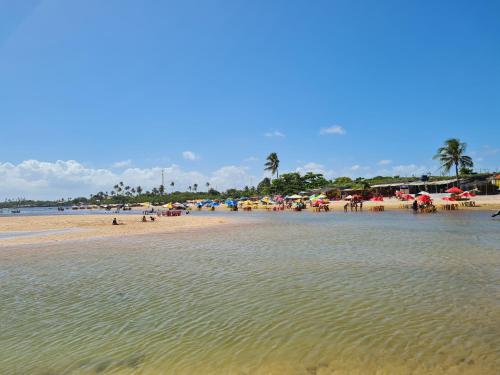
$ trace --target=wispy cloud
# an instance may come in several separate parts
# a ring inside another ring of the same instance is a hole
[[[386,159],[382,159],[384,160],[380,160],[378,163],[378,165],[387,165],[392,164],[392,160]]]
[[[323,128],[320,129],[320,135],[343,135],[347,132],[346,131],[342,126],[338,125],[334,125],[329,127]]]
[[[254,156],[251,156],[246,158],[242,161],[247,162],[252,162],[260,160],[258,158]]]
[[[129,159],[125,160],[114,162],[112,166],[115,168],[126,168],[132,166],[132,161]]]
[[[195,160],[199,158],[194,152],[190,151],[186,151],[182,152],[182,157],[187,160],[191,160],[191,161]]]
[[[264,136],[267,137],[271,138],[272,137],[285,137],[285,134],[277,130],[275,130],[273,131],[264,133]]]

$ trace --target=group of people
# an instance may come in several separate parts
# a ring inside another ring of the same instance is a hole
[[[362,211],[363,207],[363,201],[361,200],[351,200],[351,201],[346,203],[344,206],[344,212],[348,212],[348,210],[349,206],[351,211],[355,211],[357,212],[359,207],[359,210]]]
[[[425,202],[421,202],[420,205],[416,198],[412,204],[412,208],[415,213],[419,212],[425,212],[427,213],[432,212],[436,212],[437,210],[433,203],[431,201]]]

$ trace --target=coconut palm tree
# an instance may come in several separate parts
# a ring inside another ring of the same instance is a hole
[[[196,193],[198,186],[198,185],[196,182],[193,186],[194,193],[195,191]]]
[[[206,182],[207,192],[209,189],[210,183],[208,182]]]
[[[188,186],[189,191],[191,192],[192,190],[192,186],[190,186],[192,185]]]
[[[265,170],[267,171],[271,171],[272,175],[276,174],[276,178],[280,177],[279,176],[278,170],[280,161],[279,161],[277,153],[273,152],[274,153],[270,153],[266,159],[267,161],[265,164]]]
[[[473,168],[473,162],[471,157],[464,155],[467,146],[466,143],[462,142],[458,139],[452,138],[445,141],[444,145],[438,149],[437,154],[433,158],[439,160],[442,168],[445,173],[447,173],[451,170],[454,165],[455,171],[458,185],[459,179],[459,167],[464,168]]]
[[[175,185],[174,181],[171,181],[170,185],[172,188],[172,193],[174,191],[174,187]]]

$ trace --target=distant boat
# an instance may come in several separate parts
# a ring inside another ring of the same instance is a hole
[[[74,205],[73,207],[72,205],[72,210],[77,210],[80,208],[78,206]]]
[[[10,213],[15,214],[19,214],[21,212],[20,209],[15,209],[10,211],[12,212]]]
[[[60,211],[64,211],[64,208],[62,207],[58,207],[57,210]]]

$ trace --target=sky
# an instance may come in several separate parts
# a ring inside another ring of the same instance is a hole
[[[112,189],[117,182],[149,189],[160,184],[162,168],[167,186],[174,180],[176,191],[197,183],[203,191],[206,181],[219,190],[256,184],[267,174],[262,167],[269,152],[278,152],[281,172],[319,172],[330,178],[341,176],[409,175],[440,174],[439,165],[431,158],[446,138],[457,137],[468,144],[467,153],[474,158],[476,171],[500,170],[500,2],[457,0],[273,1],[207,0],[200,1],[58,0],[0,0],[0,198],[54,199],[79,196]]]

